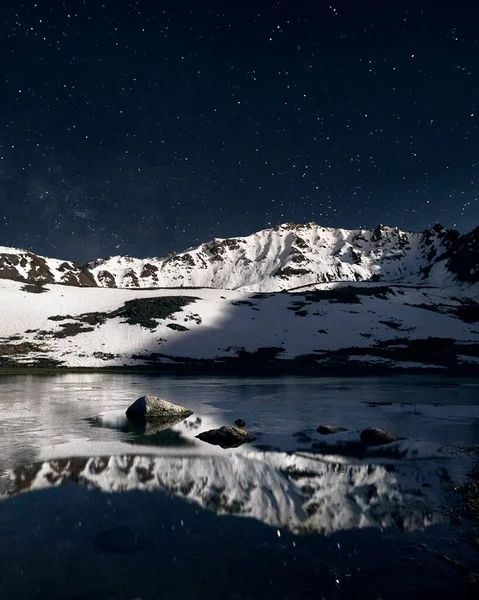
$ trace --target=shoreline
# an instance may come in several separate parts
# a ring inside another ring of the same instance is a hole
[[[204,376],[249,377],[265,377],[265,378],[290,376],[322,378],[333,377],[353,378],[362,377],[383,377],[403,375],[407,376],[416,375],[434,375],[447,379],[456,377],[479,378],[479,369],[477,365],[465,365],[453,367],[411,367],[407,368],[395,367],[362,366],[358,368],[353,366],[345,367],[319,367],[278,364],[250,365],[187,364],[182,363],[163,365],[140,365],[93,367],[38,367],[30,366],[0,367],[0,376],[13,375],[59,375],[71,373],[128,374],[138,374],[164,376]]]

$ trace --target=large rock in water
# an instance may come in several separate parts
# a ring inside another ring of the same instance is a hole
[[[202,441],[215,445],[219,445],[223,448],[231,448],[238,447],[246,442],[252,441],[255,438],[245,430],[235,426],[223,426],[218,429],[214,429],[203,432],[196,436],[198,438]]]
[[[169,420],[175,417],[181,417],[185,418],[193,413],[188,409],[182,406],[171,403],[154,396],[147,395],[139,398],[127,409],[126,414],[127,418],[131,420],[143,421],[156,420],[154,421]]]
[[[362,441],[367,445],[373,446],[387,444],[401,440],[406,439],[396,435],[395,433],[385,430],[380,429],[375,427],[370,427],[364,430],[363,430],[360,436]]]

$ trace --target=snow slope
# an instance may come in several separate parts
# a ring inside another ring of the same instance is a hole
[[[361,366],[453,368],[460,366],[476,370],[479,354],[479,337],[477,287],[441,289],[430,287],[372,284],[325,284],[290,293],[254,294],[238,290],[200,289],[172,289],[130,290],[53,285],[43,286],[43,293],[26,292],[22,283],[0,279],[0,367],[24,365],[86,367],[153,365],[159,367],[179,362],[209,361],[214,366],[241,364],[259,366],[291,361],[298,367],[308,365],[317,368],[354,364]]]

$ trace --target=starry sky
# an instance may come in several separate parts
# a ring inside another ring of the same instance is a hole
[[[267,0],[36,0],[1,0],[0,15],[0,244],[30,249],[41,254],[83,262],[108,255],[159,256],[219,237],[241,236],[283,222],[315,222],[331,227],[372,228],[381,223],[419,231],[438,222],[465,232],[479,224],[479,6],[472,1]]]

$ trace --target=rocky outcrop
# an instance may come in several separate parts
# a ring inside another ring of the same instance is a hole
[[[131,420],[142,421],[159,421],[170,420],[176,417],[186,417],[194,413],[190,410],[182,406],[177,405],[161,399],[156,396],[148,395],[139,398],[127,409],[126,414],[127,418]]]
[[[475,283],[479,282],[479,226],[466,235],[461,236],[448,254],[450,257],[446,264],[448,270],[455,275],[458,280],[467,283]]]
[[[43,257],[28,251],[12,248],[4,248],[0,253],[0,279],[7,279],[40,285],[57,283],[81,287],[97,287],[97,283],[93,274],[89,269],[76,263]]]
[[[401,437],[400,437],[394,433],[389,431],[374,427],[370,427],[362,431],[361,436],[361,441],[367,445],[376,446],[392,443],[398,441],[406,439]]]
[[[247,442],[253,441],[254,437],[246,431],[238,427],[229,425],[203,432],[196,436],[200,440],[213,445],[218,445],[225,449],[238,447]]]

